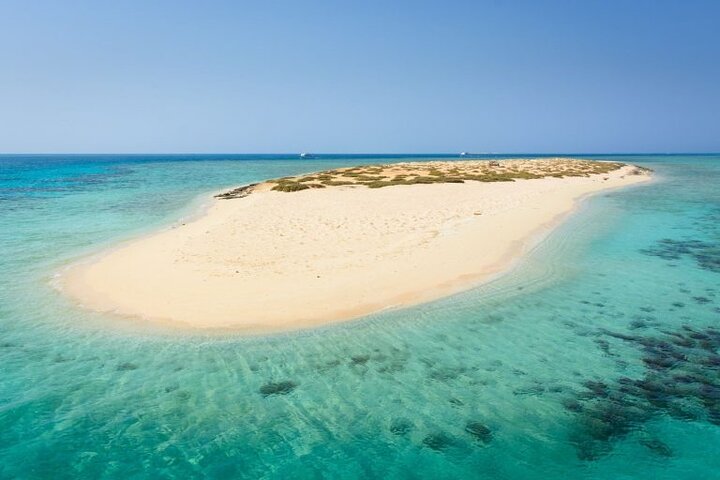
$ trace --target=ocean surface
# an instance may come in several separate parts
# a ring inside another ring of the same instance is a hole
[[[325,156],[303,160],[290,155],[0,156],[0,479],[328,478],[653,479],[720,479],[720,156],[579,156],[637,163],[655,170],[656,182],[591,198],[511,272],[486,285],[443,300],[328,327],[269,336],[244,337],[184,334],[81,310],[52,286],[57,274],[67,264],[120,242],[196,215],[214,191],[263,179],[349,165],[426,158],[415,156]]]

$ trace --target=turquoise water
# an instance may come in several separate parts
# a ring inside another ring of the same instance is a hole
[[[720,478],[720,156],[668,156],[598,157],[630,161],[654,168],[658,180],[652,184],[595,197],[509,274],[483,287],[440,301],[331,327],[265,337],[214,337],[181,335],[78,310],[51,286],[56,271],[77,258],[193,214],[212,191],[257,180],[344,165],[403,160],[399,157],[327,157],[305,160],[279,156],[0,156],[0,478],[467,478],[520,479]]]

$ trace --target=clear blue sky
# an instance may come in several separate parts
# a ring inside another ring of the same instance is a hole
[[[458,152],[663,152],[720,151],[720,1],[389,1],[72,1],[0,0],[0,152]]]

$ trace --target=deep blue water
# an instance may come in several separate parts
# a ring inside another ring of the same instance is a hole
[[[80,310],[51,286],[57,270],[80,257],[192,214],[214,191],[248,182],[338,166],[429,157],[425,156],[330,156],[300,160],[295,156],[208,155],[126,156],[5,156],[0,162],[0,478],[474,478],[519,479],[720,478],[720,156],[587,156],[638,163],[655,169],[655,183],[594,197],[512,272],[484,286],[447,299],[331,327],[263,337],[181,335],[151,327],[120,325],[115,319]]]

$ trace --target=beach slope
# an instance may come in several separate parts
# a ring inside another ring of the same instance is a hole
[[[487,162],[425,162],[341,169],[300,177],[281,179],[234,190],[218,197],[202,218],[128,243],[68,268],[62,278],[62,289],[87,308],[196,328],[259,331],[293,329],[358,317],[387,308],[410,305],[442,297],[470,287],[505,269],[572,211],[581,198],[594,193],[647,181],[650,177],[645,170],[628,165],[558,159],[550,160]]]

